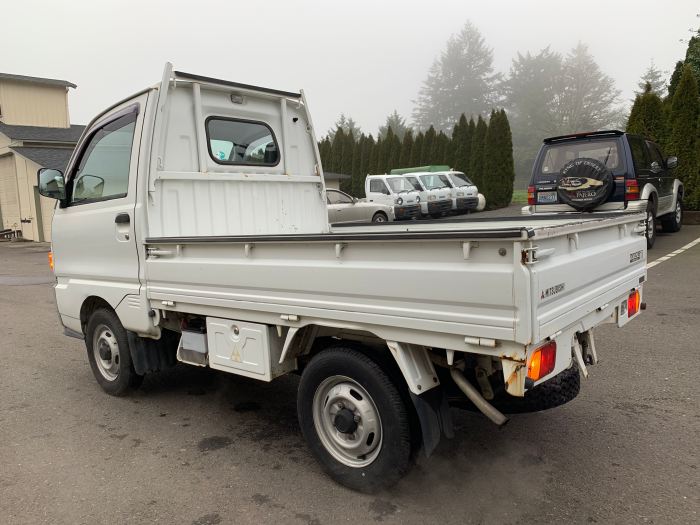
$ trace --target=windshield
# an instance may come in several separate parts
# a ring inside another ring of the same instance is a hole
[[[412,186],[416,191],[423,191],[423,189],[417,178],[413,176],[405,178]]]
[[[408,192],[413,191],[413,187],[407,180],[402,177],[391,177],[386,179],[391,189],[394,193]]]
[[[542,163],[537,173],[541,175],[558,174],[567,163],[575,159],[584,158],[589,158],[597,160],[605,165],[608,169],[612,170],[621,167],[621,159],[617,140],[608,140],[601,140],[575,141],[554,144],[545,146]]]
[[[453,172],[451,175],[456,185],[461,187],[462,186],[469,186],[473,185],[473,184],[468,177],[464,174],[460,172]]]
[[[426,188],[430,190],[435,189],[449,187],[446,181],[446,176],[442,175],[443,176],[432,174],[428,175],[421,175],[420,178]]]

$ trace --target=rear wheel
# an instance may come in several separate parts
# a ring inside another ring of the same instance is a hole
[[[661,218],[662,227],[664,232],[674,233],[680,231],[682,224],[682,216],[683,214],[681,196],[680,198],[680,194],[677,199],[674,211],[671,213],[662,217]]]
[[[377,363],[364,354],[352,348],[334,347],[325,350],[314,357],[305,369],[300,382],[298,397],[298,417],[303,434],[312,452],[328,474],[337,482],[349,488],[363,492],[371,492],[394,485],[410,468],[412,447],[408,408],[397,387]]]
[[[375,223],[380,223],[387,222],[388,218],[386,214],[382,212],[376,212],[372,218],[372,222]]]
[[[656,220],[655,211],[650,204],[647,209],[646,216],[645,227],[646,225],[645,235],[647,242],[647,248],[650,249],[652,248],[655,242],[656,238]]]
[[[88,359],[95,378],[106,393],[116,396],[122,396],[137,388],[141,384],[143,377],[135,372],[132,362],[126,332],[114,311],[103,309],[98,309],[92,314],[87,325],[85,341],[87,349]]]

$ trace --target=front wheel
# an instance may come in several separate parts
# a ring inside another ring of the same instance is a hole
[[[122,396],[137,388],[141,384],[143,377],[135,372],[132,362],[126,332],[114,311],[103,309],[99,309],[92,314],[88,322],[85,336],[88,358],[93,373],[97,381],[106,393],[116,396]]]
[[[376,213],[375,213],[372,219],[373,224],[374,223],[381,223],[389,221],[387,215],[382,212],[378,212]]]
[[[359,351],[345,347],[332,347],[315,356],[305,369],[300,382],[298,397],[298,417],[303,434],[312,452],[327,473],[337,482],[351,489],[367,493],[394,485],[410,468],[412,447],[408,410],[396,386],[378,364]]]
[[[682,206],[682,202],[680,196],[678,196],[675,207],[673,212],[661,218],[662,227],[664,232],[674,233],[680,231],[682,224],[682,217],[683,213]]]

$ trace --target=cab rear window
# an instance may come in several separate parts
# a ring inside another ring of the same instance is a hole
[[[206,129],[210,156],[216,163],[225,164],[274,166],[279,163],[280,158],[279,149],[272,130],[267,124],[260,122],[218,117],[209,117],[206,122]]]
[[[591,158],[597,160],[606,165],[608,169],[613,170],[621,168],[622,164],[619,144],[617,140],[594,140],[590,141],[576,141],[547,145],[544,150],[541,163],[536,173],[542,175],[558,174],[567,163],[575,159],[584,158]]]

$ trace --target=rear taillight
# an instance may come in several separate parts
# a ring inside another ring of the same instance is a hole
[[[639,312],[641,302],[639,290],[635,290],[628,296],[627,303],[627,312],[628,318],[633,316]]]
[[[640,196],[640,191],[638,181],[634,179],[629,179],[625,181],[625,200],[630,201],[639,200]]]
[[[54,252],[50,251],[48,253],[48,262],[49,266],[52,271],[54,270],[54,260],[53,253]]]
[[[536,191],[534,186],[529,186],[527,190],[528,204],[529,205],[536,205],[535,192]]]
[[[529,378],[535,381],[547,375],[553,371],[555,367],[556,357],[556,341],[551,341],[536,349],[532,354],[529,361],[527,374]]]

